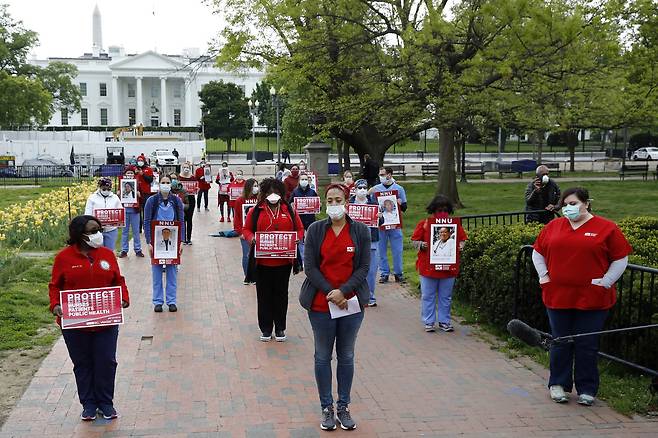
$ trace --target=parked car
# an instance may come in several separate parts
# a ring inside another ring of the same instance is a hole
[[[73,171],[66,165],[49,156],[41,156],[34,159],[29,159],[24,161],[21,166],[20,173],[20,177],[73,177],[74,175]]]
[[[151,161],[151,165],[164,166],[170,165],[177,166],[179,163],[178,159],[169,150],[161,149],[157,149],[151,153],[149,157]]]
[[[0,178],[18,178],[19,174],[15,167],[3,167],[1,168],[0,169]]]
[[[658,147],[644,147],[638,149],[633,152],[631,159],[634,160],[658,160]]]

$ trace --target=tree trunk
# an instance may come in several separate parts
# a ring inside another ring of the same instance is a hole
[[[462,142],[460,138],[460,141],[455,141],[455,157],[457,173],[458,174],[460,173],[462,168],[462,164],[461,160],[462,154],[461,155]]]
[[[350,151],[350,147],[347,143],[343,143],[342,154],[343,152],[343,158],[344,170],[350,170],[351,168]]]
[[[437,186],[437,194],[441,194],[447,197],[453,204],[456,208],[461,208],[464,206],[459,199],[455,166],[455,146],[454,144],[455,128],[441,128],[439,136],[439,166]]]
[[[343,150],[343,143],[341,139],[336,139],[336,147],[338,158],[338,162],[341,173],[344,172],[343,161],[342,148]]]
[[[575,170],[575,151],[576,147],[574,144],[570,144],[569,146],[570,164],[570,172],[574,172]]]
[[[231,138],[227,138],[226,140],[227,144],[227,153],[230,153],[231,151]]]
[[[543,146],[544,132],[540,130],[537,134],[537,162],[538,164],[542,164],[542,160]]]

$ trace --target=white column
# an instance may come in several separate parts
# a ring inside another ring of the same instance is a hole
[[[185,81],[185,126],[193,126],[192,117],[192,102],[193,84],[190,78],[186,78]]]
[[[119,107],[118,76],[112,76],[112,125],[116,127],[120,125]]]
[[[168,119],[167,102],[166,78],[167,77],[160,77],[161,85],[161,116],[160,120],[161,126],[167,126]]]
[[[142,76],[137,76],[136,79],[136,119],[136,125],[144,124],[143,119],[143,111],[144,113],[143,104]]]

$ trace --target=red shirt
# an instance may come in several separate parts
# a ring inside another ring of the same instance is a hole
[[[135,171],[138,187],[138,191],[143,195],[143,199],[146,199],[151,193],[151,183],[145,180],[144,177],[145,176],[155,177],[153,171],[150,167],[145,164],[142,168],[136,166]],[[141,169],[141,173],[137,172]]]
[[[241,181],[233,180],[228,184],[228,194],[230,195],[232,188],[244,188],[246,182],[243,178]],[[234,208],[236,200],[230,200],[230,198],[229,197],[228,205],[229,203],[229,207]]]
[[[457,227],[457,262],[454,269],[448,270],[437,270],[434,265],[430,264],[429,248],[431,247],[431,241],[430,237],[431,229],[431,225],[434,218],[448,218],[448,213],[440,213],[436,215],[418,222],[411,237],[411,241],[422,241],[427,243],[427,248],[419,250],[417,255],[416,268],[419,274],[426,277],[435,278],[447,278],[456,277],[459,272],[459,243],[468,240],[468,235],[459,223]]]
[[[90,250],[88,256],[83,255],[76,245],[70,245],[59,252],[55,257],[49,287],[50,309],[51,313],[56,305],[60,304],[60,290],[84,289],[114,286],[122,286],[122,300],[129,302],[129,295],[125,280],[121,273],[115,256],[112,250],[102,247]],[[89,331],[103,329],[103,327],[84,329]],[[60,318],[57,316],[57,323],[61,325]]]
[[[299,215],[292,211],[292,218],[286,205],[280,204],[279,212],[275,215],[266,204],[266,200],[250,210],[244,222],[242,233],[244,239],[248,242],[252,242],[254,238],[252,217],[256,208],[260,209],[258,220],[256,227],[256,232],[269,231],[291,231],[296,230],[298,236],[298,240],[302,240],[304,233],[304,228]],[[292,259],[256,259],[257,264],[271,267],[282,266],[292,264]],[[293,219],[295,224],[295,229],[293,229]]]
[[[320,249],[320,271],[331,286],[336,289],[347,282],[351,276],[353,271],[353,260],[355,252],[355,248],[354,243],[350,235],[350,226],[347,222],[337,236],[330,227],[327,228],[325,236]],[[318,291],[315,296],[310,310],[320,312],[329,312],[329,307],[328,302],[324,293]],[[347,299],[354,297],[354,292],[350,292],[344,297]]]
[[[204,177],[204,167],[198,167],[195,171],[195,177],[198,182],[199,180],[198,188],[199,186],[199,190],[209,190],[211,186],[209,181],[208,182],[201,178]]]
[[[609,289],[591,284],[592,279],[602,278],[609,268],[611,262],[628,256],[633,250],[620,230],[614,222],[595,215],[575,231],[567,218],[556,218],[543,228],[533,246],[535,250],[545,258],[550,282],[542,284],[542,297],[546,308],[557,309],[602,310],[611,308],[616,303],[616,290],[614,285]]]
[[[291,175],[285,178],[283,182],[286,189],[285,199],[289,199],[293,191],[299,184],[299,174],[295,177]]]
[[[242,196],[234,201],[234,212],[233,227],[234,231],[238,233],[238,234],[242,234],[243,227],[243,223],[244,219],[242,214],[243,208],[242,210],[243,205],[249,201],[255,205],[256,200],[256,196],[252,196],[246,200]]]

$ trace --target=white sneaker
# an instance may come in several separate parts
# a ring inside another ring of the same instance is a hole
[[[267,335],[268,334],[261,334],[260,338],[260,341],[264,342],[268,342],[270,341],[272,337],[271,334]]]
[[[562,386],[558,385],[554,385],[549,388],[550,392],[550,396],[553,401],[557,403],[564,403],[568,402],[568,397],[564,390]]]
[[[592,406],[594,402],[594,397],[590,395],[586,394],[580,394],[577,403],[581,405],[588,406]]]

